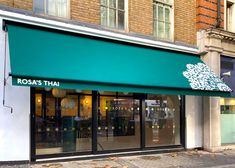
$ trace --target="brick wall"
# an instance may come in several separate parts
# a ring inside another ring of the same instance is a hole
[[[153,0],[129,0],[129,5],[128,3],[129,9],[129,30],[130,32],[134,32],[142,34],[151,35],[152,35],[153,31]]]
[[[17,8],[28,10],[33,10],[33,0],[14,0],[14,7]]]
[[[13,7],[13,1],[15,0],[0,0],[0,4],[3,5],[9,6]]]
[[[217,0],[197,0],[197,15],[196,19],[197,27],[198,30],[203,29],[211,28],[216,26],[217,22],[216,17],[217,19]],[[224,0],[221,0],[221,22],[220,27],[223,28],[224,24]]]
[[[198,3],[195,1],[202,2],[210,0],[174,0],[174,41],[195,45],[196,43],[196,14],[198,19],[202,17],[196,13],[199,8]],[[128,28],[127,32],[132,32],[147,35],[153,35],[153,0],[128,0]],[[70,0],[71,12],[71,19],[76,20],[82,22],[90,23],[100,25],[100,0]],[[22,9],[31,10],[33,5],[33,0],[0,0],[0,4],[2,4],[13,7]],[[206,10],[204,8],[200,8],[200,11]]]
[[[71,0],[71,19],[76,20],[83,22],[96,24],[100,24],[100,0]]]
[[[196,43],[196,0],[175,0],[174,3],[174,27],[175,27],[174,31],[174,35],[175,41],[195,45]]]
[[[16,8],[27,10],[32,10],[33,6],[33,0],[0,0],[0,4],[13,7]]]

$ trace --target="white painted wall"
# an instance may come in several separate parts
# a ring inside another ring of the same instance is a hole
[[[11,77],[8,78],[7,83],[5,89],[5,105],[13,107],[13,113],[11,113],[9,108],[3,106],[4,78],[4,68],[5,46],[5,32],[1,28],[0,32],[0,161],[13,161],[30,160],[30,88],[24,87],[12,86],[11,81]],[[6,76],[8,76],[10,68],[9,63],[9,53],[7,50],[7,71]],[[0,18],[0,29],[2,26],[2,18]]]
[[[189,149],[195,148],[202,147],[203,141],[203,122],[202,101],[202,97],[198,96],[186,96],[186,105],[185,109],[186,121],[186,148]]]

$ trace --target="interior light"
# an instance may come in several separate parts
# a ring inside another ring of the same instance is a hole
[[[57,98],[62,98],[66,96],[66,90],[62,89],[54,88],[52,90],[52,95]]]
[[[85,103],[88,104],[88,100],[86,100]]]
[[[37,101],[39,103],[41,103],[41,98],[38,98]]]
[[[81,93],[83,91],[79,89],[75,89],[76,94],[77,93]]]
[[[45,88],[45,91],[50,91],[52,89],[50,88]]]

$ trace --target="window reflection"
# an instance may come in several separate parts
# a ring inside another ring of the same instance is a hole
[[[64,18],[69,18],[70,8],[69,3],[70,5],[70,0],[34,0],[34,11],[36,14],[40,14],[54,16]]]
[[[140,148],[140,130],[139,107],[139,101],[131,98],[111,97],[100,96],[100,101],[98,117],[98,142],[97,146],[99,151],[106,150],[124,149],[131,148]]]
[[[180,105],[180,101],[178,97],[179,96],[174,96],[152,95],[148,95],[148,99],[145,102],[145,136],[146,146],[148,147],[152,147],[162,145],[171,145],[180,144],[180,131],[179,127]]]
[[[46,154],[50,154],[68,152],[74,152],[91,151],[91,106],[92,100],[90,95],[82,95],[70,90],[66,90],[66,94],[60,98],[61,92],[57,90],[56,95],[52,95],[52,90],[48,91],[44,91],[43,89],[36,90],[41,93],[35,93],[36,127],[36,132],[35,136],[36,140],[36,155]]]
[[[38,155],[75,152],[92,152],[92,142],[93,140],[97,141],[97,150],[100,151],[140,148],[141,126],[140,117],[141,111],[144,116],[143,119],[145,123],[143,126],[145,133],[145,147],[154,147],[180,144],[180,96],[148,94],[136,94],[124,92],[99,92],[97,98],[97,117],[98,127],[94,130],[97,135],[96,139],[92,139],[92,96],[91,91],[51,89],[40,89],[36,89],[35,98],[35,105],[36,123],[35,127],[36,153]],[[142,109],[140,109],[140,103],[142,103]]]
[[[221,76],[223,80],[233,91],[232,93],[231,91],[231,98],[220,98],[221,116],[221,143],[224,144],[234,144],[235,142],[235,123],[234,125],[235,117],[235,91],[234,93],[235,87],[235,82],[234,84],[235,78],[235,60],[234,58],[226,57],[221,57]]]

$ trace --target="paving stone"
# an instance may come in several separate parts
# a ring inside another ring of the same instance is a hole
[[[53,163],[39,164],[32,164],[31,166],[27,165],[3,165],[5,166],[0,165],[0,168],[30,168],[28,167],[35,168],[235,168],[235,150],[226,150],[219,153],[211,153],[203,151],[199,151],[195,150],[196,151],[190,151],[171,153],[163,154],[141,155],[137,156],[119,157],[109,157],[100,159],[86,160],[73,161]]]

